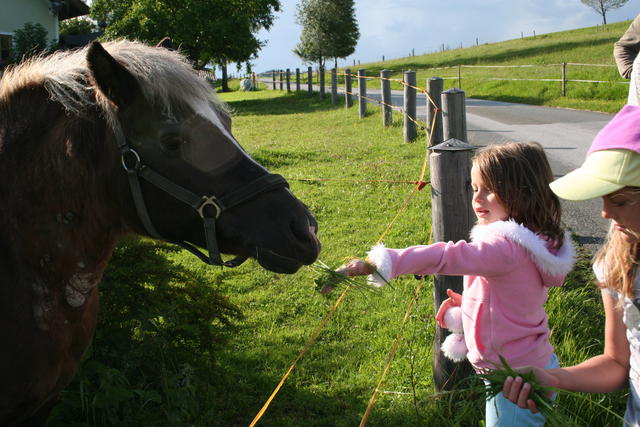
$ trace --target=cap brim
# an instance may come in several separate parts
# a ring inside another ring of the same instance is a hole
[[[552,191],[561,198],[569,200],[585,200],[592,199],[606,195],[625,187],[619,183],[615,183],[594,177],[590,174],[584,172],[581,168],[575,170],[549,184]]]

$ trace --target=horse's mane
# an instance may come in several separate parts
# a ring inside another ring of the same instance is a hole
[[[211,101],[220,110],[228,112],[226,105],[216,97],[210,84],[196,74],[187,59],[179,52],[153,47],[137,42],[121,40],[102,43],[103,47],[136,78],[146,99],[158,107],[167,115],[172,116],[171,105],[182,104],[193,105]],[[93,96],[94,89],[88,78],[89,73],[86,60],[88,46],[78,50],[57,52],[47,56],[37,56],[7,69],[0,80],[0,100],[5,99],[21,89],[40,84],[45,87],[51,99],[61,104],[69,113],[80,115],[92,107],[97,106],[104,111],[107,120],[113,119],[114,113],[113,106],[102,96]]]

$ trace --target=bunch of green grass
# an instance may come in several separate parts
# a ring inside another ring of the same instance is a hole
[[[320,260],[318,260],[310,267],[316,275],[314,282],[316,289],[323,294],[328,294],[334,289],[341,287],[348,286],[361,291],[376,293],[382,289],[373,285],[366,280],[365,276],[348,276],[336,271]],[[373,268],[378,276],[382,277],[372,264],[367,264]],[[385,284],[389,284],[385,279]]]

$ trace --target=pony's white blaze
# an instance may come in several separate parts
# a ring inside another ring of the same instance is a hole
[[[269,171],[257,162],[245,151],[231,134],[225,127],[216,112],[211,108],[211,104],[208,102],[198,102],[191,105],[195,113],[206,120],[219,129],[222,134],[230,141],[231,141],[244,158],[249,160],[258,167],[266,172]]]

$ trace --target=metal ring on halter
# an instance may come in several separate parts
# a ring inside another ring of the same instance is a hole
[[[197,209],[198,212],[203,219],[205,218],[204,211],[205,206],[213,206],[216,210],[215,220],[219,218],[223,210],[218,203],[216,203],[216,196],[203,196],[201,205]]]
[[[128,147],[122,151],[121,158],[121,163],[126,172],[134,171],[137,171],[139,168],[141,164],[141,159],[139,155],[136,151]],[[131,154],[129,153],[133,154],[135,163],[132,167],[128,167],[125,158],[126,155]]]

